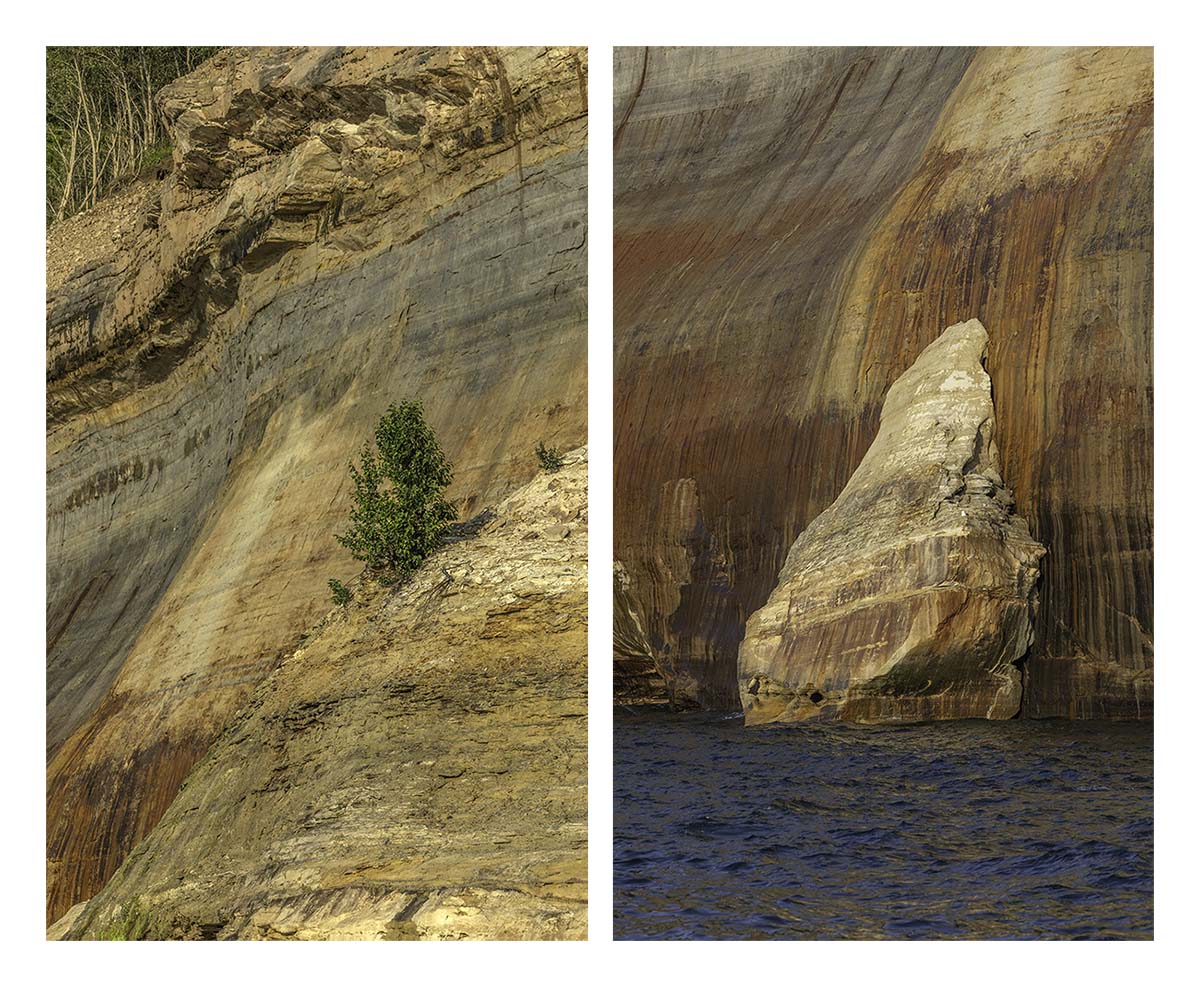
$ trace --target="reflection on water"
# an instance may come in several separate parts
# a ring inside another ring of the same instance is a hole
[[[615,727],[614,903],[616,936],[623,939],[910,938],[1147,938],[1152,936],[1152,730],[1149,725],[1018,721],[969,721],[908,727],[802,726],[746,729],[739,718],[711,714],[617,713]]]

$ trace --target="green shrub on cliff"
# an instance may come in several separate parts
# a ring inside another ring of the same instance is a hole
[[[349,529],[336,538],[378,578],[388,582],[407,578],[438,545],[439,539],[456,516],[454,508],[442,497],[454,474],[433,432],[424,420],[421,403],[409,401],[391,405],[376,427],[374,448],[368,441],[361,450],[359,466],[350,465],[350,476],[355,489]]]
[[[331,578],[328,582],[331,591],[334,604],[340,606],[345,606],[352,600],[352,594],[350,589],[338,580]]]
[[[557,472],[564,466],[565,458],[556,448],[548,448],[540,441],[535,450],[541,469],[547,472]]]
[[[133,941],[154,940],[166,938],[160,924],[140,899],[135,898],[125,903],[110,921],[96,930],[90,938],[103,941]]]

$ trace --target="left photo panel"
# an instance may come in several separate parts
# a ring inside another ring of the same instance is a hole
[[[587,938],[587,48],[338,48],[52,47],[47,49],[46,652],[46,918],[48,939],[576,939]]]

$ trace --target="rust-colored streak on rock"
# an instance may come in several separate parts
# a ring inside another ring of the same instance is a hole
[[[616,553],[629,575],[629,598],[646,628],[660,627],[659,665],[683,668],[710,705],[737,706],[730,670],[746,617],[765,602],[791,542],[837,496],[874,437],[879,405],[889,386],[946,325],[979,317],[992,333],[989,356],[1003,472],[1036,539],[1048,546],[1022,715],[1147,716],[1152,708],[1151,274],[1152,58],[1149,49],[654,50],[652,73],[629,120],[615,164]],[[679,534],[660,523],[662,490],[683,479],[693,484],[721,572],[680,575],[664,562]],[[639,51],[617,51],[616,104],[623,108]]]
[[[887,384],[936,334],[938,325],[978,316],[992,333],[988,368],[994,383],[1001,458],[1020,511],[1029,518],[1034,537],[1049,546],[1025,714],[1142,717],[1152,710],[1152,503],[1151,238],[1152,108],[1148,51],[1110,49],[988,53],[969,72],[912,184],[874,234],[847,294],[847,308],[864,314],[860,336],[846,317],[839,324],[845,346],[857,336],[861,347],[859,388],[868,393]],[[1056,93],[1062,103],[1017,128],[1020,134],[999,148],[959,139],[978,103],[1025,91],[1037,100],[1065,79],[1072,94]],[[1109,667],[1102,677],[1070,670],[1079,662]]]
[[[115,756],[100,762],[95,757],[96,734],[106,719],[98,715],[87,730],[77,733],[60,751],[51,768],[47,802],[48,866],[47,920],[48,924],[76,903],[87,899],[106,883],[129,851],[154,828],[195,762],[202,757],[212,739],[207,731],[185,737],[162,737],[133,751],[131,756]],[[108,716],[118,711],[107,709]]]

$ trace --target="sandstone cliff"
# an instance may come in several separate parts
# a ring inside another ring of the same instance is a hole
[[[166,810],[185,775],[236,711],[328,604],[327,578],[351,578],[359,568],[332,540],[347,511],[346,464],[390,401],[419,397],[457,472],[450,493],[465,517],[498,500],[536,472],[535,443],[571,448],[586,436],[586,52],[581,49],[229,49],[159,95],[173,126],[174,170],[163,182],[143,183],[50,233],[48,249],[48,918],[96,892]]]
[[[569,455],[562,471],[538,476],[431,558],[409,584],[392,591],[361,583],[351,604],[333,610],[264,682],[189,777],[164,817],[105,887],[63,931],[70,938],[92,938],[132,903],[149,917],[151,937],[314,939],[584,938],[586,934],[587,730],[586,726],[587,468],[583,450]]]
[[[883,404],[878,435],[839,497],[797,538],[767,604],[749,618],[739,657],[739,684],[747,724],[815,719],[897,722],[970,717],[1008,719],[1018,714],[1023,690],[1019,664],[1031,644],[1038,564],[1045,550],[1031,539],[1025,520],[1012,514],[1012,499],[999,474],[991,384],[983,365],[988,339],[984,326],[974,320],[947,329],[890,388]]]
[[[1046,548],[1022,716],[1145,717],[1152,711],[1152,52],[1148,49],[1084,48],[617,49],[615,68],[615,552],[628,576],[624,592],[664,674],[711,707],[737,708],[736,658],[746,619],[767,601],[793,542],[843,490],[876,435],[883,396],[944,327],[976,317],[987,327],[1000,459],[1018,510]]]

